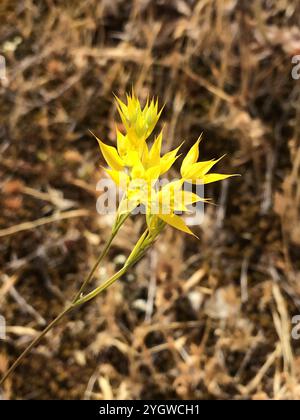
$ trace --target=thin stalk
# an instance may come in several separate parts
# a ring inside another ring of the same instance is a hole
[[[56,326],[63,317],[77,307],[91,300],[97,296],[104,291],[115,282],[134,264],[144,255],[143,243],[139,240],[137,243],[141,248],[140,252],[137,251],[136,257],[125,263],[125,265],[116,273],[102,284],[86,295],[77,299],[78,300],[74,301],[66,308],[44,329],[30,344],[21,354],[11,366],[7,371],[0,381],[0,387],[8,377],[19,365],[23,359],[42,339],[54,326]],[[97,262],[91,271],[91,272],[95,273]],[[146,231],[141,238],[146,238]],[[87,278],[91,278],[93,276],[89,275]],[[86,280],[83,284],[87,284]]]
[[[112,243],[120,228],[128,217],[129,215],[130,214],[125,214],[127,215],[122,216],[118,219],[117,220],[111,235],[106,242],[102,251],[94,265],[92,269],[82,284],[79,290],[76,294],[72,301],[72,303],[74,303],[80,298],[86,287],[93,277],[100,264],[107,254],[110,248]]]
[[[132,253],[130,254],[123,267],[111,277],[106,281],[97,287],[86,295],[78,299],[77,301],[73,303],[74,308],[88,302],[104,291],[109,287],[123,275],[133,265],[141,259],[144,254],[146,250],[150,245],[150,244],[144,249],[143,242],[147,240],[148,228],[142,235],[136,244]]]
[[[130,265],[125,266],[116,273],[105,282],[101,285],[85,296],[81,298],[74,302],[65,309],[40,333],[20,355],[8,370],[3,377],[0,382],[0,387],[11,373],[18,367],[21,362],[31,350],[32,348],[36,346],[49,331],[55,326],[56,326],[63,317],[72,310],[81,305],[89,301],[105,290],[122,276],[126,272]]]
[[[15,361],[7,371],[0,381],[1,386],[8,377],[18,366],[26,355],[30,352],[32,348],[36,346],[49,331],[69,312],[73,309],[73,305],[72,304],[66,308],[37,336]]]
[[[86,287],[93,277],[96,271],[101,263],[103,259],[107,254],[109,250],[113,240],[117,233],[116,231],[114,234],[112,234],[105,244],[103,249],[101,253],[97,259],[92,269],[82,284],[79,290],[72,301],[72,303],[75,303],[81,296]]]
[[[86,295],[77,300],[74,304],[74,308],[88,302],[104,291],[116,281],[124,274],[125,274],[128,269],[131,265],[124,265],[121,269],[106,281]]]

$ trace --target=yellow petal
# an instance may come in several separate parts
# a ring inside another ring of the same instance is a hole
[[[178,158],[180,156],[169,155],[167,156],[163,156],[160,161],[160,169],[161,167],[160,173],[161,175],[168,171],[172,166]]]
[[[172,181],[163,186],[162,189],[163,192],[167,190],[175,191],[179,190],[182,186],[184,182],[184,179],[180,179],[178,180]]]
[[[147,141],[143,141],[142,147],[140,149],[141,151],[140,155],[142,163],[143,163],[144,167],[146,167],[148,166],[149,156],[149,151],[148,146],[146,142]]]
[[[174,210],[181,210],[185,207],[200,201],[208,201],[192,192],[188,191],[181,190],[175,192],[174,201]]]
[[[126,153],[128,149],[128,143],[127,136],[123,135],[116,127],[117,139],[117,148],[119,155],[123,157]]]
[[[135,96],[133,92],[132,91],[132,95],[126,95],[127,97],[127,102],[128,118],[130,122],[130,123],[134,123],[141,112],[141,109],[139,101]]]
[[[147,126],[147,125],[144,118],[142,114],[138,114],[136,120],[134,123],[135,132],[136,132],[138,138],[145,138],[146,140]]]
[[[135,209],[138,206],[139,202],[138,198],[123,198],[119,205],[118,212],[120,214],[125,214],[129,213]]]
[[[123,157],[124,165],[128,167],[132,167],[139,161],[139,157],[137,152],[133,150],[129,150],[126,154],[124,158]]]
[[[176,180],[168,183],[162,187],[160,193],[159,191],[159,195],[161,198],[172,195],[172,198],[177,191],[178,193],[180,189],[181,189],[184,182],[184,179],[179,179],[181,180]]]
[[[204,175],[203,179],[200,179],[196,181],[196,184],[206,184],[219,181],[226,179],[230,177],[237,176],[241,176],[238,174],[224,174],[213,173],[205,175]]]
[[[162,141],[162,131],[155,140],[150,150],[148,160],[148,165],[150,166],[154,166],[159,165],[160,161],[160,157]]]
[[[123,124],[127,131],[129,128],[129,123],[128,125],[129,118],[128,107],[115,95],[114,95],[117,102],[117,109],[121,118]]]
[[[178,192],[181,188],[184,181],[182,178],[181,180],[177,180],[164,185],[158,193],[158,200],[160,212],[163,214],[168,214],[174,210],[174,204],[176,192]],[[187,209],[183,208],[179,209],[184,211]]]
[[[178,151],[182,145],[181,143],[181,145],[172,151],[169,152],[164,155],[160,160],[161,171],[160,173],[161,175],[168,171],[170,168],[174,163],[179,156],[176,156]]]
[[[224,158],[225,155],[224,155],[217,159],[203,162],[198,162],[192,165],[191,166],[189,170],[187,170],[185,178],[190,180],[194,182],[195,182],[199,179],[201,180],[209,171],[212,167],[216,165],[220,160]]]
[[[128,109],[126,105],[115,95],[114,95],[117,102],[117,106],[119,113],[122,119],[122,117],[125,117],[127,120],[128,118]]]
[[[156,166],[151,167],[146,171],[145,175],[147,180],[153,184],[155,182],[156,182],[159,177],[160,173],[160,166],[158,165]]]
[[[115,183],[117,185],[121,188],[125,190],[126,190],[127,187],[129,183],[130,179],[126,173],[122,171],[117,171],[113,170],[105,169],[105,171],[111,178]]]
[[[154,129],[158,121],[163,110],[164,107],[164,105],[158,113],[158,101],[157,99],[154,106],[154,101],[153,104],[152,109],[150,109],[148,113],[145,121],[146,121],[148,128],[146,135],[146,138],[150,136],[150,135]]]
[[[213,159],[209,161],[197,162],[191,165],[183,171],[181,169],[182,177],[184,173],[184,178],[187,180],[192,180],[197,178],[198,177],[199,178],[208,172],[211,167],[216,163]]]
[[[168,224],[177,229],[186,233],[196,236],[188,227],[180,216],[173,214],[165,215],[159,214],[158,217]]]
[[[134,127],[129,127],[128,125],[127,131],[127,135],[129,142],[134,150],[142,150],[143,148],[143,143],[145,139],[146,138],[142,138],[138,137],[136,131]]]
[[[138,156],[133,154],[132,157],[133,158],[132,160],[133,166],[132,164],[131,178],[134,179],[140,180],[145,179],[145,170]]]
[[[105,160],[109,166],[113,169],[118,171],[123,169],[124,165],[122,160],[119,155],[117,151],[114,147],[106,145],[106,144],[96,137],[98,141],[102,154]]]
[[[189,170],[190,166],[196,162],[197,162],[199,155],[199,144],[201,139],[201,135],[196,142],[189,151],[183,161],[181,167],[181,175],[184,177],[186,177],[185,173]]]

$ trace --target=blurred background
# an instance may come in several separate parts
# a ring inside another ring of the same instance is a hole
[[[5,384],[1,397],[11,399],[221,399],[300,399],[300,341],[292,318],[300,313],[300,150],[300,81],[292,78],[292,57],[300,53],[300,6],[297,0],[255,0],[250,2],[233,0],[101,0],[45,0],[0,0],[0,53],[2,57],[0,92],[0,313],[6,320],[6,341],[0,341],[0,370],[1,374],[46,324],[56,316],[72,296],[95,261],[110,230],[112,215],[102,216],[96,213],[96,184],[104,175],[100,165],[104,163],[90,130],[112,145],[115,141],[115,120],[119,122],[112,92],[123,98],[132,86],[143,103],[149,95],[157,95],[161,104],[166,104],[160,121],[165,124],[164,144],[165,152],[185,141],[184,153],[203,131],[200,160],[227,155],[217,167],[221,173],[239,173],[243,176],[206,187],[206,195],[212,198],[218,206],[207,206],[203,223],[194,229],[200,240],[168,228],[154,247],[135,268],[104,295],[69,316],[35,349]],[[143,218],[127,221],[93,283],[97,284],[120,267],[143,227]],[[173,175],[179,175],[176,164]]]

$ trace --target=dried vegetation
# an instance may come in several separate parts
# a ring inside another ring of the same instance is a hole
[[[116,113],[111,92],[122,96],[133,84],[142,100],[151,92],[167,104],[164,111],[166,148],[185,140],[187,149],[203,130],[202,155],[208,159],[229,151],[221,166],[224,172],[239,172],[243,177],[210,187],[207,192],[219,205],[207,207],[203,224],[196,230],[200,241],[168,229],[152,251],[129,275],[96,301],[75,313],[53,331],[7,382],[3,391],[4,398],[42,399],[167,398],[300,399],[300,342],[291,338],[291,317],[300,313],[300,123],[300,84],[291,77],[291,55],[300,54],[300,3],[295,0],[169,0],[149,1],[0,0],[0,51],[7,60],[7,80],[0,81],[0,207],[0,311],[7,319],[7,343],[1,342],[0,367],[1,373],[44,325],[60,311],[66,299],[70,298],[95,259],[110,228],[111,217],[96,215],[96,182],[102,177],[98,147],[88,129],[113,142]],[[144,223],[138,219],[127,223],[99,275],[98,282],[120,265]]]

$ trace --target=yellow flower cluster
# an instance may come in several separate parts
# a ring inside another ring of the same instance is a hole
[[[156,239],[166,224],[193,235],[193,233],[178,214],[189,211],[188,206],[205,199],[190,191],[184,190],[184,184],[188,182],[194,184],[206,184],[224,179],[234,175],[207,173],[220,159],[198,162],[199,152],[199,138],[184,158],[181,165],[181,179],[159,186],[159,180],[162,175],[167,172],[178,158],[178,152],[181,146],[163,155],[161,154],[162,142],[162,132],[157,136],[149,147],[148,140],[156,125],[162,111],[158,109],[158,102],[153,99],[142,108],[139,101],[133,93],[127,97],[126,104],[116,97],[118,110],[125,130],[124,134],[117,129],[117,148],[108,145],[97,138],[102,154],[109,167],[106,171],[116,184],[124,190],[124,195],[119,206],[111,234],[91,271],[85,279],[73,300],[26,348],[6,372],[0,381],[0,386],[16,368],[33,347],[60,321],[62,317],[81,305],[90,301],[104,291],[125,274],[129,268],[139,261]],[[115,236],[133,209],[141,205],[145,206],[147,227],[139,239],[126,260],[123,267],[105,281],[89,292],[85,293],[87,287],[107,253]]]
[[[155,230],[162,221],[182,231],[193,234],[191,230],[187,227],[183,219],[176,213],[188,211],[188,206],[199,201],[207,201],[193,192],[185,191],[183,187],[184,183],[206,184],[224,179],[234,175],[227,175],[207,172],[221,159],[198,162],[200,139],[193,145],[183,160],[181,167],[181,180],[170,182],[159,189],[155,188],[160,176],[167,172],[178,158],[178,152],[181,146],[161,156],[162,138],[162,131],[154,140],[150,148],[147,141],[153,131],[162,111],[158,109],[158,101],[153,99],[142,108],[139,101],[133,93],[127,96],[127,104],[123,103],[120,99],[116,97],[118,110],[125,130],[125,135],[116,128],[117,142],[117,148],[107,145],[97,138],[103,156],[109,167],[106,171],[116,184],[125,191],[124,197],[120,205],[119,212],[125,214],[130,212],[139,205],[144,205],[146,210],[146,219],[150,230]]]

